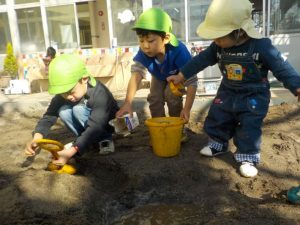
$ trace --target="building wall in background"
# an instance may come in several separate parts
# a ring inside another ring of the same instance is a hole
[[[34,53],[43,57],[47,47],[51,45],[58,49],[58,53],[79,51],[87,49],[92,49],[106,48],[110,51],[114,51],[118,48],[137,47],[137,39],[135,33],[131,29],[136,19],[145,9],[153,6],[162,8],[168,12],[173,22],[173,33],[190,48],[197,48],[204,49],[210,42],[199,38],[195,32],[197,27],[204,17],[211,0],[124,0],[120,1],[114,0],[5,0],[0,0],[0,70],[2,70],[5,53],[6,43],[11,40],[18,58],[27,58]],[[299,0],[251,0],[254,5],[253,19],[256,23],[257,29],[271,38],[275,46],[286,55],[291,64],[300,72],[299,55],[299,45],[295,44],[300,42],[300,5]],[[202,78],[218,77],[220,75],[216,66],[198,74]],[[25,73],[19,76],[24,77]]]

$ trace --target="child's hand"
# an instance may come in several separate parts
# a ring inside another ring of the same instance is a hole
[[[38,145],[36,144],[34,140],[31,141],[26,144],[25,150],[24,150],[26,155],[30,156],[34,156],[36,152],[37,148],[38,150]]]
[[[181,72],[176,75],[174,75],[167,77],[167,81],[170,82],[172,82],[176,85],[180,83],[183,83],[185,79],[182,73]]]
[[[298,102],[300,102],[300,88],[297,88],[296,93],[298,97]]]
[[[116,118],[120,118],[127,113],[129,113],[132,118],[133,112],[132,107],[130,103],[124,103],[124,104],[120,109],[120,110],[116,112],[116,115],[115,113]]]
[[[62,166],[66,164],[70,158],[76,154],[77,153],[77,149],[73,146],[72,146],[68,148],[65,147],[62,151],[59,151],[58,153],[59,157],[58,159],[54,159],[53,158],[52,163],[58,166]]]
[[[35,133],[32,140],[26,144],[25,150],[24,150],[26,155],[30,156],[34,156],[39,147],[36,142],[36,140],[42,139],[43,137],[43,135],[39,133]]]
[[[190,110],[187,110],[183,109],[180,114],[180,116],[183,120],[184,118],[185,123],[188,123],[190,116]]]

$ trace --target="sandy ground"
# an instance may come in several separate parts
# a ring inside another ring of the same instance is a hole
[[[50,154],[43,150],[34,158],[26,158],[23,152],[25,142],[30,139],[32,130],[41,113],[37,111],[29,116],[21,113],[2,114],[0,121],[0,224],[47,224],[56,225],[60,224],[77,225],[89,224],[136,225],[193,225],[208,224],[212,225],[229,224],[282,224],[289,225],[300,224],[300,206],[287,203],[286,192],[289,188],[300,185],[300,106],[293,104],[284,104],[271,107],[263,128],[262,161],[258,166],[259,174],[254,178],[249,179],[241,177],[237,171],[238,167],[233,159],[234,146],[231,146],[231,153],[214,158],[200,157],[199,150],[206,144],[207,138],[202,131],[203,116],[192,115],[199,118],[199,122],[189,123],[190,142],[183,144],[179,155],[171,158],[162,158],[155,155],[149,145],[148,129],[143,122],[143,112],[138,112],[142,123],[132,134],[125,138],[115,137],[116,152],[107,156],[100,156],[96,148],[92,149],[89,153],[75,161],[78,171],[77,175],[58,174],[44,170],[50,160]],[[72,135],[58,123],[50,138],[66,143],[72,139]]]

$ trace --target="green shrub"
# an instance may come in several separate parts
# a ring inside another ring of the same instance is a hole
[[[15,54],[14,56],[13,48],[11,43],[8,43],[7,45],[6,52],[6,56],[4,60],[4,71],[5,73],[13,78],[15,78],[17,77],[18,69],[17,60]]]

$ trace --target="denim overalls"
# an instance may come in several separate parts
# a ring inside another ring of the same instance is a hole
[[[214,148],[219,151],[228,147],[228,142],[232,137],[237,149],[235,156],[236,161],[241,162],[246,161],[258,163],[260,158],[261,130],[263,120],[267,114],[270,98],[269,84],[267,78],[262,76],[254,61],[252,56],[255,45],[255,40],[251,40],[248,52],[242,56],[233,55],[229,55],[222,49],[219,65],[223,78],[215,98],[211,106],[204,125],[204,130],[210,136],[209,146]]]

